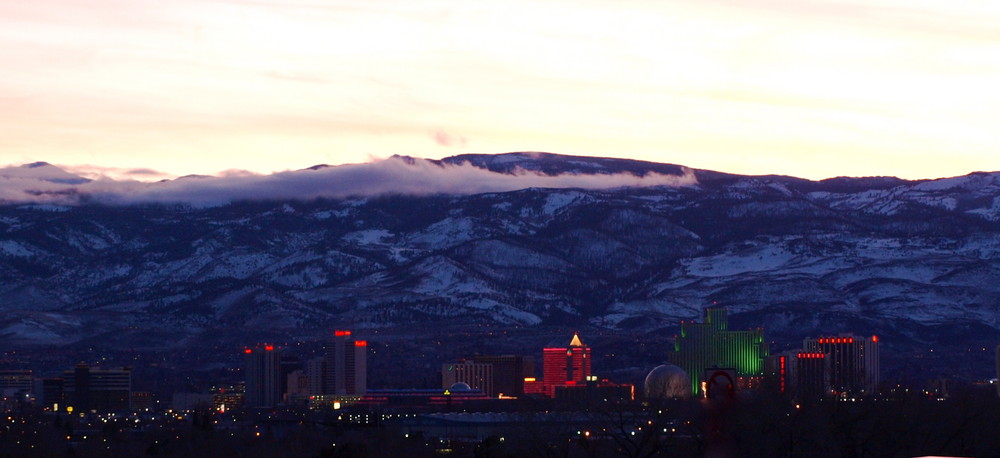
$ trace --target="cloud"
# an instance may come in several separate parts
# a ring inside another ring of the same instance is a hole
[[[441,129],[439,129],[434,132],[433,137],[437,144],[448,147],[464,147],[467,143],[467,139],[464,137],[452,135]]]
[[[676,187],[697,184],[693,172],[687,171],[682,175],[648,174],[642,177],[626,173],[616,174],[567,174],[551,176],[529,171],[519,171],[513,174],[496,173],[465,163],[459,165],[443,164],[423,159],[394,157],[374,162],[283,172],[266,175],[231,173],[215,177],[193,176],[158,182],[145,182],[105,178],[74,186],[26,178],[0,178],[0,200],[12,203],[44,203],[67,204],[94,203],[121,205],[156,203],[174,203],[198,206],[216,206],[244,200],[271,200],[361,197],[398,194],[409,195],[451,194],[456,195],[511,191],[528,188],[564,188],[605,189],[625,187],[666,186]]]
[[[174,175],[149,168],[133,168],[111,167],[88,164],[82,165],[63,167],[66,172],[93,180],[124,180],[133,179],[143,181],[155,181],[176,178]]]

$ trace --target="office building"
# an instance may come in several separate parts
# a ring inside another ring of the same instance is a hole
[[[795,388],[796,398],[803,401],[814,401],[822,399],[830,393],[830,359],[826,353],[812,352],[798,352],[795,359]]]
[[[231,385],[223,387],[213,387],[211,391],[211,401],[213,409],[220,413],[225,413],[232,410],[237,410],[243,407],[246,400],[246,392],[245,385]]]
[[[7,397],[26,394],[33,392],[33,378],[31,370],[0,370],[0,395]]]
[[[833,395],[842,397],[855,396],[865,396],[874,394],[879,382],[879,341],[877,336],[865,337],[859,337],[849,334],[845,334],[835,337],[822,337],[814,339],[805,339],[803,343],[803,351],[807,353],[825,353],[829,361],[829,377],[830,387]]]
[[[81,363],[72,370],[63,372],[62,376],[63,394],[67,407],[72,407],[77,412],[87,412],[91,411],[102,412],[127,411],[132,409],[131,402],[131,368],[126,367],[109,369],[93,368]],[[49,386],[55,387],[55,384]]]
[[[336,330],[327,345],[324,358],[325,369],[324,394],[331,395],[363,395],[367,390],[367,342],[363,340],[352,340],[350,330]]]
[[[283,354],[280,359],[279,368],[280,392],[283,400],[285,395],[291,391],[288,383],[290,374],[297,371],[301,371],[304,369],[304,365],[300,358]]]
[[[283,399],[282,386],[281,361],[281,350],[272,345],[264,344],[256,347],[244,349],[244,362],[243,366],[245,381],[245,397],[244,406],[251,408],[270,408],[276,406]]]
[[[448,388],[459,382],[467,384],[471,389],[478,390],[484,393],[488,396],[495,396],[493,382],[494,378],[493,365],[488,363],[477,363],[469,360],[465,360],[457,363],[450,363],[442,365],[442,388]]]
[[[492,365],[492,391],[484,391],[490,396],[495,397],[501,395],[517,397],[524,394],[524,379],[535,377],[534,368],[534,357],[518,355],[476,355],[471,358],[472,362]]]
[[[738,377],[755,377],[764,375],[764,360],[769,354],[768,346],[764,339],[762,329],[739,331],[728,330],[728,321],[726,308],[706,308],[705,323],[687,322],[681,321],[680,335],[675,336],[674,349],[669,355],[670,362],[684,370],[687,374],[691,375],[692,393],[699,395],[703,394],[701,387],[706,369],[714,367],[735,368]]]
[[[790,395],[795,394],[796,372],[796,360],[798,351],[787,351],[780,353],[770,355],[764,359],[764,388],[773,392]]]
[[[46,378],[42,380],[42,394],[43,406],[54,411],[58,411],[66,406],[65,389],[65,381],[61,378]]]

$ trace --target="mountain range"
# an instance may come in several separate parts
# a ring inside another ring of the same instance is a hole
[[[378,193],[342,186],[337,193],[268,194],[265,190],[209,203],[175,198],[134,202],[87,195],[94,182],[43,163],[0,170],[0,185],[16,183],[19,188],[0,193],[0,338],[17,349],[77,344],[184,350],[207,342],[222,346],[264,336],[315,336],[335,327],[362,329],[425,329],[448,326],[524,329],[551,327],[640,336],[672,336],[681,320],[701,319],[706,305],[727,306],[732,327],[764,327],[773,349],[794,348],[802,337],[845,333],[878,334],[897,369],[937,366],[940,373],[987,377],[989,356],[1000,339],[1000,173],[974,173],[961,177],[912,181],[889,177],[842,178],[814,181],[784,176],[745,176],[642,161],[535,153],[460,155],[436,161],[404,157],[386,159],[398,174],[426,175],[427,192],[393,188],[392,175],[379,175]],[[443,179],[475,169],[475,183],[487,178],[504,183],[495,190],[438,188]],[[316,175],[341,168],[322,166],[284,173],[281,184],[309,177],[305,183],[325,183],[341,175]],[[179,190],[185,181],[217,189],[211,178],[190,177],[165,184]],[[238,186],[275,186],[242,178]],[[160,195],[153,184],[141,184],[148,196]],[[102,195],[125,185],[104,185]]]

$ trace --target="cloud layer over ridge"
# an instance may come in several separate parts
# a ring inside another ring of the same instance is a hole
[[[21,173],[23,167],[0,168],[0,202],[15,203],[46,203],[70,205],[89,202],[120,205],[155,203],[178,203],[199,206],[215,206],[243,200],[271,200],[361,197],[396,194],[415,195],[448,194],[473,194],[489,192],[503,192],[535,187],[550,188],[606,189],[624,187],[667,186],[677,187],[697,184],[693,172],[686,170],[684,175],[648,174],[642,177],[626,173],[612,174],[566,174],[551,176],[529,171],[507,174],[494,172],[465,163],[459,165],[441,164],[426,160],[394,157],[367,163],[325,167],[263,175],[233,173],[216,177],[187,177],[151,183],[128,180],[101,179],[75,184],[47,180],[35,170],[30,174]]]

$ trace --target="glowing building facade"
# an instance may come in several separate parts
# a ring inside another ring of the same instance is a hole
[[[680,335],[675,336],[674,348],[670,355],[670,361],[692,376],[692,393],[702,394],[701,386],[703,374],[707,368],[734,368],[739,377],[758,377],[764,375],[764,360],[768,355],[768,346],[764,339],[762,329],[742,331],[729,331],[727,313],[725,308],[707,308],[705,323],[687,322],[681,321]]]
[[[351,331],[343,330],[336,330],[325,350],[324,363],[325,367],[324,394],[331,395],[363,395],[367,390],[367,341],[351,339]]]
[[[879,340],[877,336],[865,337],[858,337],[848,334],[835,337],[825,337],[804,340],[803,345],[804,352],[811,353],[822,353],[827,355],[829,367],[829,387],[833,395],[840,396],[864,396],[874,394],[879,382]]]
[[[543,381],[538,381],[531,377],[525,377],[524,390],[526,394],[543,394],[551,398],[555,397],[557,387],[584,385],[589,381],[596,380],[591,371],[591,349],[583,344],[578,335],[574,334],[568,347],[543,348]]]

